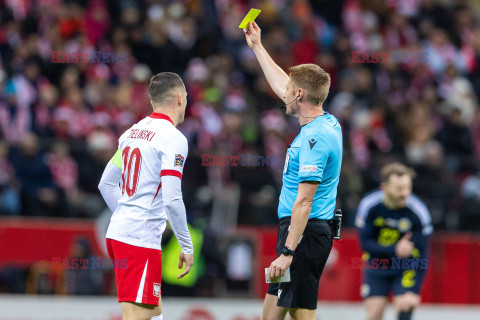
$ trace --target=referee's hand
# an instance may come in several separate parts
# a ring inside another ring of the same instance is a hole
[[[261,45],[261,30],[255,22],[249,22],[248,27],[244,29],[243,30],[245,34],[247,43],[252,50],[255,47]]]
[[[180,252],[179,257],[178,269],[182,269],[184,263],[185,261],[185,268],[184,272],[177,276],[177,279],[179,279],[183,277],[188,274],[190,270],[193,265],[193,254],[185,254],[182,252]]]
[[[270,278],[274,278],[284,276],[286,271],[291,264],[293,259],[293,256],[286,256],[282,254],[276,260],[272,262],[269,268],[269,276]]]

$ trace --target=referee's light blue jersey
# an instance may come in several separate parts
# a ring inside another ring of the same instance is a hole
[[[326,113],[322,116],[318,116],[312,121],[302,127],[300,132],[288,149],[285,161],[283,176],[283,184],[280,196],[278,212],[279,219],[281,218],[292,215],[292,208],[297,196],[299,183],[305,181],[318,181],[319,185],[315,194],[311,211],[309,218],[332,219],[334,213],[336,200],[337,190],[341,168],[343,145],[341,127],[337,119],[332,115]]]

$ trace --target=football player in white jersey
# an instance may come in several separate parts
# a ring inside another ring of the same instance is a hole
[[[118,296],[124,320],[162,320],[161,301],[161,239],[168,220],[182,249],[179,258],[179,270],[185,265],[185,270],[177,278],[185,276],[190,270],[193,264],[193,246],[186,220],[186,214],[181,191],[181,182],[184,164],[187,157],[188,149],[187,140],[175,126],[183,122],[187,101],[187,95],[184,84],[178,74],[165,72],[152,76],[149,87],[149,95],[153,110],[152,114],[134,125],[120,136],[118,151],[107,165],[100,182],[99,189],[108,206],[113,213],[106,235],[108,253],[114,265]]]

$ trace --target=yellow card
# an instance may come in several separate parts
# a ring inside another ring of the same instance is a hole
[[[243,29],[248,27],[248,23],[251,22],[253,22],[256,18],[261,12],[261,10],[252,8],[247,14],[239,26],[239,28]]]

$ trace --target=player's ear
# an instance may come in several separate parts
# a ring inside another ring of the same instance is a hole
[[[178,106],[182,106],[182,95],[181,93],[177,93],[177,102]]]
[[[386,187],[386,183],[385,182],[381,182],[380,184],[380,188],[381,190],[385,190]]]

